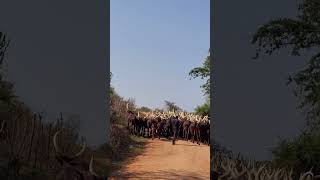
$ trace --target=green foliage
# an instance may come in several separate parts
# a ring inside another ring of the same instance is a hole
[[[114,87],[110,86],[110,90],[109,93],[110,97],[114,96],[118,96],[118,95],[115,90]]]
[[[209,55],[205,58],[202,66],[200,67],[193,68],[189,73],[189,76],[194,79],[200,77],[202,79],[207,79],[205,83],[200,87],[202,88],[205,95],[209,95],[210,93],[210,61],[211,57],[210,56],[210,52]]]
[[[0,32],[0,79],[0,111],[5,113],[10,111],[12,110],[22,102],[18,102],[16,95],[14,93],[13,85],[12,83],[5,80],[4,80],[3,76],[4,74],[3,70],[4,70],[5,57],[9,47],[10,41],[6,36],[4,33]]]
[[[308,125],[310,130],[315,130],[319,129],[320,121],[320,65],[320,53],[319,53],[310,60],[306,68],[300,71],[293,76],[289,78],[289,83],[293,82],[296,87],[294,92],[296,96],[300,97],[301,98],[299,107],[303,109],[307,112],[307,118],[309,123]]]
[[[312,131],[307,131],[298,137],[291,140],[281,141],[276,148],[274,148],[272,152],[274,156],[273,162],[276,166],[281,167],[286,166],[294,169],[294,172],[308,171],[312,166],[314,172],[319,173],[320,171],[320,135],[315,133],[319,129],[320,119],[320,53],[316,53],[308,62],[307,67],[289,77],[288,85],[290,84],[294,86],[294,93],[300,100],[299,108],[306,112],[308,121],[308,128]],[[253,37],[252,44],[257,45],[256,54],[254,58],[258,58],[261,53],[272,55],[275,51],[286,48],[291,49],[291,55],[296,56],[300,56],[301,53],[309,49],[319,47],[320,43],[320,2],[316,0],[303,0],[299,6],[297,18],[293,19],[285,18],[281,18],[273,20],[259,28]]]
[[[1,67],[0,68],[3,69],[3,65],[2,67],[5,57],[5,56],[7,52],[8,46],[9,48],[10,41],[4,33],[0,32],[0,63]]]
[[[303,134],[291,140],[281,140],[276,148],[272,149],[273,159],[273,164],[277,167],[285,167],[293,170],[297,175],[301,172],[305,172],[313,168],[313,172],[317,174],[320,173],[320,135],[318,134],[303,133]]]
[[[125,125],[127,122],[127,104],[129,109],[129,110],[133,110],[137,108],[133,99],[128,99],[126,100],[122,97],[115,91],[114,87],[110,86],[110,90],[109,94],[110,98],[110,105],[111,109],[110,116],[111,123]],[[112,78],[112,74],[110,71],[110,78]]]
[[[293,19],[283,18],[273,20],[259,28],[253,37],[252,44],[257,44],[256,56],[253,58],[258,58],[262,51],[267,54],[271,55],[276,51],[285,48],[291,48],[291,54],[295,56],[299,56],[301,51],[320,46],[320,2],[315,0],[303,0],[298,9],[299,11],[297,18]],[[296,96],[300,98],[300,108],[304,110],[307,114],[307,119],[314,121],[309,124],[319,124],[320,106],[319,107],[320,99],[320,86],[319,82],[320,80],[319,76],[320,64],[320,54],[316,53],[308,63],[307,68],[300,71],[289,78],[289,84],[292,84],[295,88],[294,92]]]
[[[160,112],[164,112],[164,110],[163,109],[155,108],[155,110],[153,111]]]
[[[149,108],[144,106],[141,107],[136,110],[143,112],[149,112],[153,111]]]
[[[122,97],[121,97],[114,91],[113,95],[111,97],[110,95],[111,105],[111,114],[110,120],[111,118],[111,123],[120,124],[125,125],[127,121],[127,103],[130,111],[131,110],[136,109],[135,103],[134,100],[130,99],[126,100]]]
[[[210,104],[207,102],[195,108],[195,113],[202,116],[210,116]]]
[[[174,103],[176,102],[172,102],[165,100],[165,106],[168,111],[173,111],[178,112],[176,111],[180,111],[183,110]]]
[[[319,32],[320,34],[320,25],[319,27],[320,19],[320,3],[315,0],[303,0],[298,9],[299,11],[298,15],[296,19],[281,18],[279,19],[273,20],[259,28],[252,39],[252,43],[258,45],[257,52],[257,58],[261,52],[264,48],[266,54],[271,54],[275,51],[281,49],[285,47],[292,47],[292,55],[300,55],[300,51],[303,49],[307,49],[319,45],[320,41]]]

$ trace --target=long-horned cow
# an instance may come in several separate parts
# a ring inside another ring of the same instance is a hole
[[[93,155],[91,158],[89,165],[86,162],[77,160],[84,152],[86,148],[85,142],[82,146],[82,148],[79,152],[72,156],[68,156],[63,154],[60,149],[57,142],[57,137],[61,130],[57,132],[56,132],[53,138],[53,143],[56,153],[56,158],[62,167],[59,171],[56,176],[56,180],[103,180],[108,178],[101,177],[96,173],[94,172],[93,165]]]

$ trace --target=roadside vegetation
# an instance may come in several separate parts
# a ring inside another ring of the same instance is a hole
[[[294,94],[298,100],[298,110],[305,114],[306,126],[302,127],[302,131],[300,135],[287,139],[283,139],[279,140],[275,148],[271,150],[273,157],[271,161],[263,162],[269,164],[273,169],[279,168],[292,169],[294,177],[298,178],[300,174],[310,170],[315,174],[320,174],[320,93],[320,54],[319,50],[320,40],[320,2],[316,0],[303,0],[299,2],[297,17],[293,18],[279,18],[271,20],[258,28],[252,39],[252,44],[256,46],[256,54],[253,59],[258,59],[261,55],[272,55],[278,51],[287,52],[287,49],[291,51],[290,55],[295,56],[302,56],[308,53],[314,54],[308,61],[307,59],[305,68],[289,76],[287,85],[292,88]],[[213,150],[211,154],[217,154]],[[212,157],[212,164],[215,158]]]
[[[0,32],[0,121],[0,179],[16,180],[17,179],[31,180],[42,179],[55,179],[55,176],[61,167],[56,158],[56,154],[53,143],[53,136],[57,131],[62,130],[58,140],[62,153],[69,155],[79,151],[82,143],[80,140],[81,138],[78,133],[78,129],[79,125],[75,118],[71,114],[61,113],[57,112],[57,120],[49,119],[44,112],[32,112],[26,103],[25,105],[15,93],[13,84],[5,79],[6,75],[7,62],[10,49],[10,39],[2,32]],[[94,166],[95,171],[102,175],[108,175],[110,172],[111,146],[104,144],[94,150],[87,147],[80,159],[89,164],[91,155],[95,155]]]

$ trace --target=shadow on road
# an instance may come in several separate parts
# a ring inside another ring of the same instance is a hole
[[[114,176],[110,178],[110,180],[125,179],[155,179],[171,180],[177,180],[175,179],[184,180],[201,180],[210,178],[208,176],[204,176],[200,174],[192,172],[185,171],[169,170],[165,171],[159,170],[160,171],[152,172],[140,171],[137,173],[132,172],[128,173],[121,173],[121,175],[114,175]]]

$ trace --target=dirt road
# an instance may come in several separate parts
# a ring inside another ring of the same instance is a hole
[[[113,177],[109,179],[116,180],[126,179],[133,180],[138,179],[167,180],[171,179],[178,180],[203,180],[210,180],[210,150],[209,146],[205,145],[199,145],[188,142],[181,140],[177,141],[176,145],[172,145],[171,141],[161,140],[156,140],[148,140],[147,144],[143,153],[130,161],[119,171],[114,173]]]

